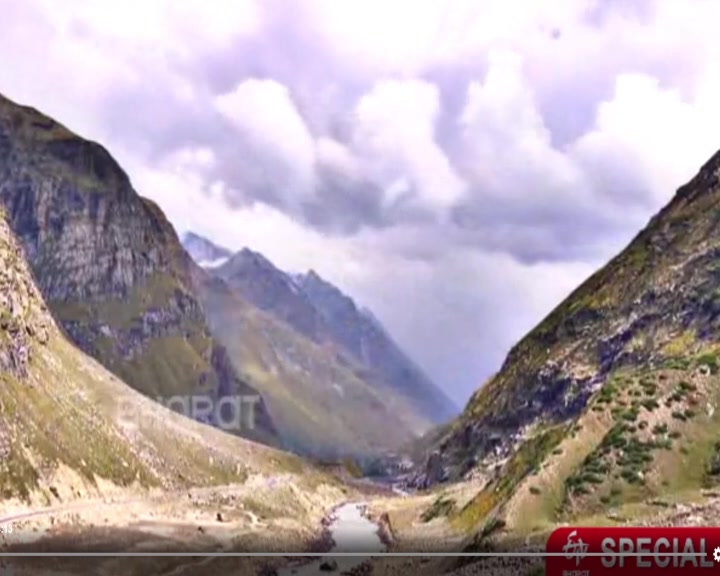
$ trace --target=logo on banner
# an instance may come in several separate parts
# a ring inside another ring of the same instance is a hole
[[[570,560],[574,558],[577,567],[579,565],[582,559],[586,557],[588,550],[588,544],[578,537],[577,536],[577,531],[575,530],[568,535],[567,543],[563,546],[562,550],[566,555],[566,559]],[[573,539],[577,537],[577,541]]]

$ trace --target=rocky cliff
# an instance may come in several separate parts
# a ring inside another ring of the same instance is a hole
[[[154,203],[137,195],[124,171],[101,145],[82,139],[45,115],[0,96],[0,201],[5,207],[10,225],[24,247],[37,283],[52,313],[69,336],[81,348],[135,388],[150,396],[167,398],[179,395],[256,395],[255,391],[241,381],[207,328],[204,313],[194,293],[190,275],[193,264],[163,213]],[[257,429],[243,431],[250,437],[273,443],[274,430],[263,404],[258,405]]]

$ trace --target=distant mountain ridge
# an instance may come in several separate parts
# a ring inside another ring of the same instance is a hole
[[[456,415],[458,410],[452,402],[400,348],[377,318],[369,310],[358,307],[352,298],[311,270],[303,274],[290,274],[279,269],[264,256],[245,247],[210,272],[241,293],[247,301],[285,322],[301,334],[318,344],[331,346],[350,363],[355,365],[369,381],[382,382],[407,399],[421,415],[436,424],[444,422]],[[193,245],[185,247],[196,260],[204,255],[193,250]],[[208,239],[202,239],[208,244],[213,244]]]
[[[284,447],[296,453],[317,458],[336,460],[346,456],[363,459],[375,457],[396,450],[427,430],[431,423],[418,415],[410,403],[389,387],[369,380],[360,367],[341,356],[332,347],[319,344],[302,334],[285,321],[247,301],[245,297],[221,278],[198,268],[196,290],[200,297],[213,334],[227,348],[230,361],[244,380],[259,391],[267,404],[270,415]]]

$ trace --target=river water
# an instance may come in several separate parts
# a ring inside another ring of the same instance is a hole
[[[290,566],[278,571],[278,576],[310,576],[320,574],[329,574],[327,570],[321,570],[321,565],[334,562],[338,566],[331,572],[338,573],[346,572],[359,565],[369,557],[365,556],[333,556],[333,552],[348,553],[376,553],[385,551],[385,547],[378,534],[378,525],[367,518],[363,513],[365,503],[346,503],[335,510],[328,529],[334,544],[332,548],[325,557],[300,566]]]

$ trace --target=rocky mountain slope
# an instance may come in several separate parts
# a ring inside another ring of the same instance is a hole
[[[717,153],[620,254],[578,288],[510,351],[500,371],[474,394],[462,415],[437,442],[420,481],[433,481],[446,475],[451,480],[474,474],[489,475],[489,484],[468,504],[449,513],[455,520],[475,530],[490,518],[507,523],[507,528],[530,531],[546,529],[559,521],[597,521],[613,508],[636,516],[654,500],[687,497],[715,484],[720,478],[720,276],[720,157]]]
[[[239,292],[249,302],[260,309],[270,313],[293,328],[302,335],[317,343],[322,343],[328,339],[328,332],[323,318],[308,297],[291,277],[277,268],[262,254],[244,248],[235,254],[221,266],[211,271],[214,275],[222,279],[231,287]]]
[[[359,367],[343,361],[331,347],[322,346],[305,337],[285,322],[246,301],[244,297],[223,280],[199,270],[197,274],[197,289],[213,333],[228,349],[230,359],[244,379],[261,392],[285,448],[298,453],[326,459],[334,459],[344,456],[365,458],[382,454],[405,444],[431,424],[418,416],[408,402],[391,388],[369,383],[364,379]]]
[[[444,422],[456,415],[457,409],[447,397],[408,357],[371,313],[358,307],[353,300],[313,271],[300,275],[292,275],[280,270],[261,254],[244,248],[211,272],[241,294],[249,302],[286,323],[302,335],[318,344],[331,346],[348,362],[357,365],[364,374],[363,378],[381,389],[390,389],[407,400],[419,417],[434,423]]]
[[[167,219],[154,203],[137,195],[124,171],[101,145],[82,139],[45,115],[0,96],[0,202],[6,207],[8,221],[24,247],[38,285],[54,317],[77,345],[135,388],[149,396],[166,398],[200,394],[215,397],[258,395],[236,376],[225,351],[210,335],[201,307],[193,291],[191,276],[192,263]],[[249,437],[272,443],[276,434],[262,402],[257,407],[256,427],[242,431]]]
[[[400,348],[377,319],[370,311],[358,307],[353,300],[313,271],[297,277],[296,281],[322,316],[329,331],[331,340],[338,345],[355,360],[365,367],[376,377],[387,383],[400,394],[412,399],[419,412],[436,423],[445,423],[457,414],[457,408],[449,399]]]
[[[176,414],[130,388],[68,341],[54,320],[33,280],[22,250],[6,223],[5,215],[0,209],[0,499],[4,513],[25,502],[43,506],[128,490],[139,493],[150,488],[166,490],[244,482],[257,474],[295,474],[301,482],[312,479],[321,483],[329,480],[293,456],[219,431]]]

